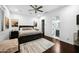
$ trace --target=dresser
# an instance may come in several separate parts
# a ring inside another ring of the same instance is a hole
[[[19,32],[17,31],[11,31],[10,35],[10,39],[18,38]]]

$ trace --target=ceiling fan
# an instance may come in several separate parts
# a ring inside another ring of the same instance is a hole
[[[29,10],[30,11],[35,11],[36,14],[38,11],[40,12],[44,12],[43,11],[39,9],[43,8],[43,6],[34,5],[30,5],[30,7],[34,8]]]

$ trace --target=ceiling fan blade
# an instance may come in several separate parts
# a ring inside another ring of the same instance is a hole
[[[30,5],[31,7],[35,9],[36,8],[32,5]]]
[[[34,9],[30,9],[27,11],[34,11]]]
[[[43,6],[39,6],[37,9],[43,8]]]
[[[38,10],[38,11],[43,12],[42,10]]]

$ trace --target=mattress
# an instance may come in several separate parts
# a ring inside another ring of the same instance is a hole
[[[19,36],[23,36],[34,35],[42,33],[42,32],[35,30],[20,30],[19,32]]]

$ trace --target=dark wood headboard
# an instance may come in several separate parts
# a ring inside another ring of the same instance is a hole
[[[20,31],[20,28],[25,27],[30,27],[34,28],[34,26],[30,25],[20,25],[19,28]]]

